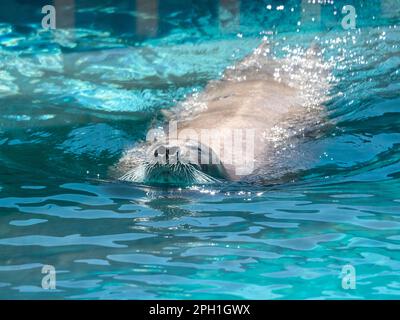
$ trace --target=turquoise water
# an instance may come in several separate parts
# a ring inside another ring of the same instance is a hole
[[[366,1],[330,1],[320,7],[320,12],[297,1],[280,1],[230,1],[231,14],[226,14],[216,2],[162,1],[157,10],[144,12],[131,1],[108,1],[101,5],[88,1],[74,1],[74,20],[59,20],[71,28],[45,32],[40,26],[42,2],[12,1],[18,10],[4,0],[0,8],[0,298],[34,299],[171,299],[329,299],[342,298],[397,299],[400,295],[400,77],[400,5],[398,0],[373,1],[367,6]],[[318,150],[317,160],[300,172],[293,172],[293,181],[284,184],[251,186],[230,183],[184,188],[162,188],[117,182],[109,176],[109,167],[117,162],[124,150],[144,138],[149,128],[162,121],[161,110],[170,108],[189,94],[200,90],[211,80],[218,78],[223,70],[253,50],[265,35],[271,40],[275,56],[296,56],[297,50],[316,42],[332,66],[332,87],[326,104],[328,125],[315,137],[304,143],[305,150]],[[357,29],[345,30],[340,26],[344,4],[353,4],[357,11]],[[43,265],[53,265],[56,271],[56,289],[46,290],[41,287]],[[347,290],[342,287],[342,267],[350,264],[356,269],[356,288]]]

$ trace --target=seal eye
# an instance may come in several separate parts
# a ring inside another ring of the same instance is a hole
[[[155,150],[154,153],[154,157],[158,157],[158,150]]]

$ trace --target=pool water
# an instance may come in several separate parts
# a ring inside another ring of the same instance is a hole
[[[400,37],[400,4],[398,0],[380,0],[367,5],[365,1],[320,1],[313,5],[303,1],[155,1],[106,1],[101,5],[92,1],[65,0],[64,17],[58,22],[65,27],[48,31],[41,27],[43,1],[1,1],[0,21],[0,299],[335,299],[339,298],[396,299],[400,297]],[[148,129],[163,122],[161,110],[170,108],[190,94],[201,91],[210,80],[218,79],[223,71],[257,47],[263,37],[269,37],[276,57],[296,56],[298,50],[317,43],[326,61],[332,65],[332,85],[326,104],[328,126],[304,146],[318,151],[317,160],[300,172],[293,172],[293,181],[281,184],[250,185],[233,183],[172,188],[116,182],[108,173],[124,151],[144,139]],[[345,30],[341,25],[343,5],[353,5],[357,12],[356,29]],[[44,265],[54,266],[56,273],[55,289],[42,288]],[[355,289],[344,286],[343,272],[345,265],[355,271]]]

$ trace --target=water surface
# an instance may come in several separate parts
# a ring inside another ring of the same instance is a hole
[[[155,16],[126,1],[108,1],[100,6],[92,1],[75,1],[75,24],[49,32],[42,29],[39,3],[20,1],[17,12],[6,12],[7,0],[1,5],[0,26],[0,298],[37,299],[172,299],[329,299],[342,298],[397,299],[400,294],[400,160],[399,1],[381,1],[370,5],[353,0],[358,16],[356,30],[344,30],[341,25],[343,0],[320,6],[320,13],[295,1],[287,1],[282,9],[279,1],[242,1],[227,13],[213,2],[162,1]],[[293,181],[284,184],[251,186],[230,183],[186,188],[163,188],[115,182],[108,174],[109,167],[117,162],[124,150],[144,138],[148,129],[161,121],[161,110],[170,108],[193,92],[201,90],[210,80],[217,79],[223,70],[253,50],[266,35],[274,44],[274,56],[294,56],[315,41],[321,49],[325,60],[332,64],[333,85],[326,104],[328,126],[316,137],[307,141],[303,147],[318,151],[316,161],[300,172],[294,172]],[[41,288],[43,264],[56,267],[57,285],[54,291]],[[346,290],[342,288],[341,270],[348,263],[356,268],[356,290]],[[148,24],[142,29],[135,23],[139,18]]]

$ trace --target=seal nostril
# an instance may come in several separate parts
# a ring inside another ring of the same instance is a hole
[[[154,150],[153,154],[154,158],[156,158],[159,163],[166,164],[175,164],[179,161],[180,149],[179,147],[174,146],[170,147],[164,146],[159,146],[158,148]]]

